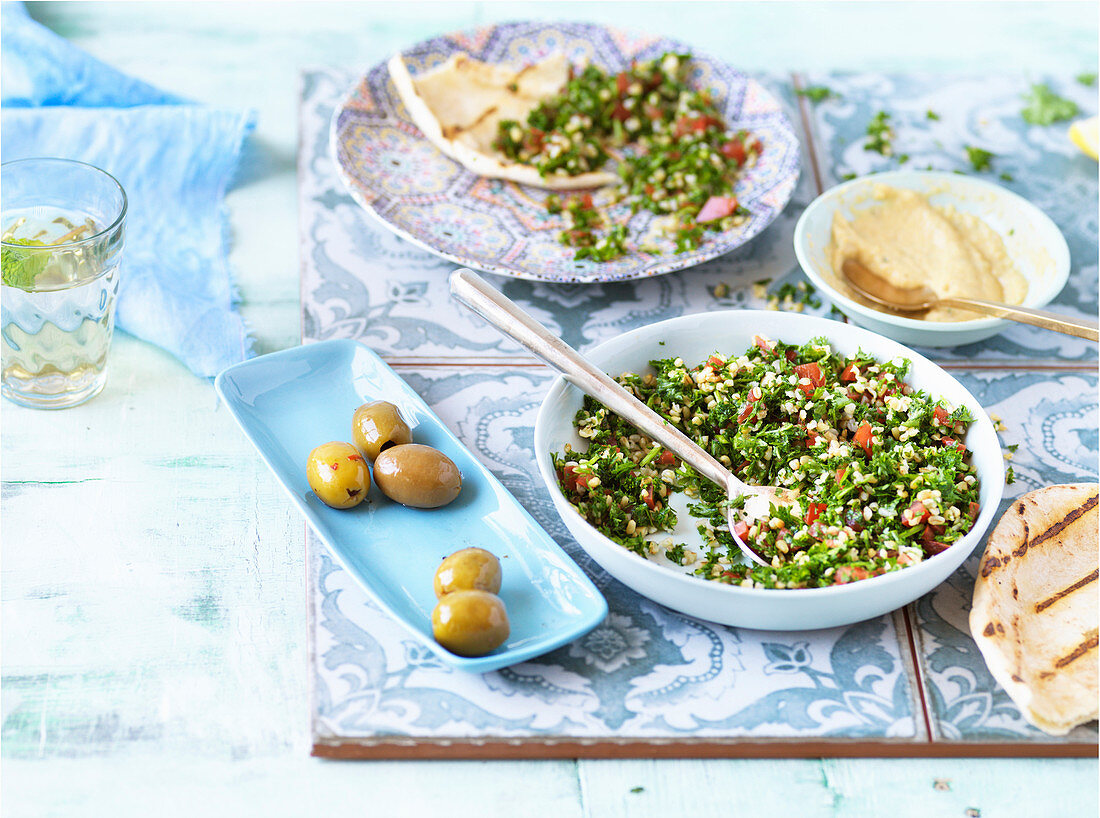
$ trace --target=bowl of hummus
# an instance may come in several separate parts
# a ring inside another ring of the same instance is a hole
[[[1036,308],[1046,306],[1064,287],[1071,267],[1065,239],[1052,220],[1027,200],[995,184],[958,174],[930,171],[897,171],[868,175],[834,187],[817,198],[803,214],[796,227],[794,241],[798,261],[810,280],[856,323],[907,344],[940,347],[978,342],[1004,331],[1012,322],[940,306],[918,315],[893,313],[861,296],[848,285],[839,270],[846,259],[854,259],[885,280],[901,288],[928,286],[941,297],[962,296]]]

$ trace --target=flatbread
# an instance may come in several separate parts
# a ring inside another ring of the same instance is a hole
[[[980,565],[969,622],[971,632],[991,672],[1032,724],[1050,734],[1064,735],[1075,726],[1098,717],[1098,630],[1100,626],[1098,611],[1098,525],[1098,484],[1075,484],[1046,487],[1019,497],[1004,514],[990,538]]]
[[[525,122],[528,114],[543,100],[559,92],[569,79],[569,61],[563,54],[557,54],[519,70],[504,65],[484,63],[459,52],[438,66],[415,77],[411,76],[400,54],[395,55],[388,63],[390,75],[409,114],[422,133],[445,154],[478,175],[509,180],[532,186],[558,190],[590,188],[618,182],[617,174],[601,171],[569,176],[555,174],[544,178],[534,167],[514,162],[493,147],[501,120]]]

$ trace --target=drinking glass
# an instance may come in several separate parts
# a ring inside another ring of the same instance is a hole
[[[0,259],[3,281],[0,294],[0,395],[18,404],[38,408],[66,408],[85,402],[103,390],[107,377],[106,364],[113,330],[127,203],[125,191],[111,175],[91,165],[67,159],[35,158],[0,164]]]

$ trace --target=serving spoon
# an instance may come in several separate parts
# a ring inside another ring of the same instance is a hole
[[[661,417],[561,339],[553,335],[522,309],[470,270],[460,268],[449,279],[451,291],[457,300],[560,372],[574,385],[679,457],[701,475],[724,489],[731,501],[744,496],[744,518],[751,521],[769,518],[771,504],[790,505],[796,500],[793,491],[769,486],[753,486],[743,482],[673,425]],[[770,566],[753,548],[734,533],[735,509],[729,508],[726,515],[731,535],[747,559],[761,566]]]
[[[963,297],[941,297],[928,287],[908,288],[897,287],[873,272],[855,258],[848,258],[841,264],[843,277],[859,293],[871,301],[899,313],[923,312],[937,306],[952,307],[1024,323],[1094,341],[1100,340],[1100,325],[1093,321],[1073,319],[1050,312]]]

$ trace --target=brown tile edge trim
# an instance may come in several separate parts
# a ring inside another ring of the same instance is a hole
[[[493,760],[540,759],[717,758],[1039,758],[1098,758],[1098,746],[1090,743],[1019,743],[937,742],[799,739],[749,740],[741,739],[669,740],[651,739],[479,739],[369,739],[357,741],[315,738],[311,752],[314,757],[331,759],[426,760],[448,759]]]

